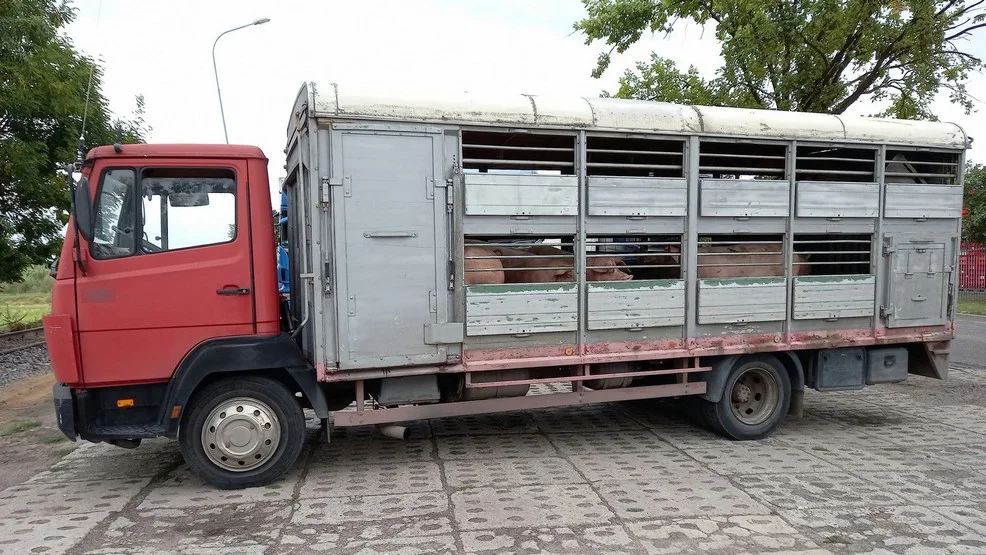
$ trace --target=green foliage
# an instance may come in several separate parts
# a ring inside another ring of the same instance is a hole
[[[964,187],[964,205],[969,214],[963,218],[962,225],[963,240],[986,245],[986,165],[980,164],[969,164],[966,169]]]
[[[864,0],[583,0],[588,16],[575,24],[575,29],[586,35],[586,45],[602,40],[610,50],[601,54],[593,75],[599,77],[608,68],[611,52],[623,53],[646,33],[669,32],[681,20],[715,26],[715,35],[722,45],[723,65],[712,80],[701,79],[693,67],[682,73],[671,61],[654,54],[649,62],[637,63],[637,72],[627,71],[621,79],[618,97],[840,114],[863,97],[884,102],[889,106],[884,115],[903,118],[935,118],[929,106],[939,92],[947,90],[953,103],[961,104],[968,114],[973,104],[965,85],[969,73],[985,68],[982,60],[962,49],[969,41],[982,40],[986,26],[986,3],[976,0],[894,0],[887,2]]]
[[[144,99],[138,96],[135,114],[128,120],[111,121],[106,101],[101,92],[101,72],[93,60],[78,54],[62,31],[75,18],[75,10],[67,3],[54,0],[0,0],[0,281],[18,280],[23,268],[32,263],[44,263],[52,258],[60,246],[62,228],[67,220],[68,196],[63,167],[75,159],[84,116],[86,120],[86,147],[115,142],[119,138],[124,142],[140,142],[149,130],[143,121]],[[90,101],[86,112],[87,89]]]
[[[0,293],[14,295],[45,295],[50,294],[54,280],[50,275],[50,269],[41,265],[32,265],[24,269],[19,280],[10,283],[0,282]]]

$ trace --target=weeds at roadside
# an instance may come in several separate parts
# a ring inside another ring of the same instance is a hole
[[[9,426],[4,430],[0,432],[0,438],[7,437],[22,433],[32,429],[41,427],[42,423],[39,421],[29,421],[27,422],[22,422],[13,424]]]

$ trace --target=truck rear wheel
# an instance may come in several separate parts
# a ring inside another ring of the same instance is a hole
[[[756,355],[743,358],[731,370],[724,387],[721,399],[715,403],[706,401],[702,402],[702,416],[707,425],[716,433],[737,440],[755,440],[771,435],[785,420],[791,401],[791,387],[790,378],[782,364],[773,355]]]
[[[305,420],[301,406],[292,394],[283,384],[271,379],[254,377],[241,377],[219,381],[209,385],[194,395],[179,429],[179,441],[184,458],[194,473],[210,484],[223,489],[234,489],[266,485],[274,481],[293,466],[301,452],[305,439]]]

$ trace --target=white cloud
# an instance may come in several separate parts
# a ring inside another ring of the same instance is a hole
[[[722,60],[712,31],[691,23],[679,25],[670,36],[648,37],[617,58],[602,80],[591,79],[590,72],[603,45],[585,46],[583,36],[572,34],[572,24],[585,13],[579,0],[415,1],[306,2],[285,0],[276,3],[254,0],[198,2],[187,0],[125,2],[121,0],[103,0],[97,29],[98,0],[78,0],[79,18],[68,30],[77,47],[91,55],[100,54],[105,61],[104,91],[116,113],[130,113],[135,94],[145,94],[153,142],[223,142],[223,136],[211,59],[212,43],[220,32],[263,16],[272,22],[230,33],[221,39],[216,51],[230,142],[260,146],[268,156],[272,187],[283,174],[285,129],[298,88],[304,81],[356,83],[399,93],[403,89],[456,89],[492,93],[535,93],[585,96],[616,89],[618,76],[637,61],[646,59],[652,50],[675,60],[683,68],[694,64],[704,75],[711,75]],[[943,119],[951,119],[972,130],[986,128],[986,117],[981,113],[968,118],[945,103],[938,107]],[[972,93],[986,97],[986,81],[980,75],[969,85]]]

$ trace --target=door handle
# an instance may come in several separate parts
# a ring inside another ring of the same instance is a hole
[[[226,288],[217,289],[216,293],[219,295],[229,296],[242,295],[246,295],[250,292],[249,288],[226,287]]]
[[[363,235],[366,238],[415,238],[419,235],[415,232],[364,232]]]

